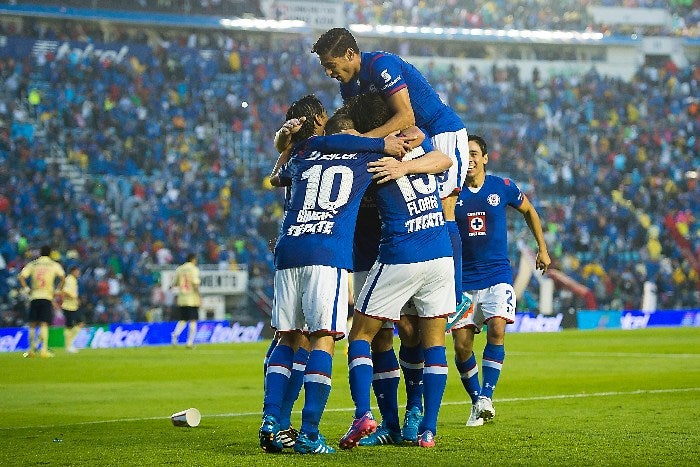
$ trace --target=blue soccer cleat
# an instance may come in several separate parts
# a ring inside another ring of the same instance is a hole
[[[403,440],[410,441],[415,443],[417,439],[419,426],[423,418],[423,416],[419,408],[414,407],[407,411],[405,415],[403,427],[401,432]]]
[[[375,432],[360,439],[359,446],[375,446],[382,445],[401,444],[403,441],[402,435],[400,430],[396,431],[391,430],[385,426],[384,421],[380,426],[378,426]]]
[[[269,453],[276,453],[281,452],[283,447],[281,442],[277,440],[277,438],[280,428],[278,421],[273,415],[264,415],[259,431],[259,440],[262,450]]]
[[[448,316],[446,326],[446,331],[448,331],[463,317],[469,313],[471,309],[472,301],[471,296],[466,293],[462,293],[462,301],[456,306],[456,311]]]
[[[306,433],[300,432],[294,445],[294,451],[301,454],[330,454],[335,453],[335,449],[332,447],[326,444],[325,437],[319,434],[317,440],[314,441],[310,439]]]

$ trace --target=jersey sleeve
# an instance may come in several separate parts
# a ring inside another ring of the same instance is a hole
[[[278,174],[280,181],[283,186],[287,186],[291,184],[291,171],[289,162],[288,162],[282,166]]]
[[[510,179],[507,178],[503,180],[505,187],[505,192],[507,200],[507,204],[517,209],[520,207],[524,199],[524,195],[517,185]]]
[[[384,148],[384,142],[382,138],[370,138],[347,134],[333,134],[335,135],[320,136],[310,139],[307,146],[308,149],[327,153],[345,153],[368,152],[383,152]]]
[[[402,68],[400,58],[392,55],[383,54],[378,56],[371,62],[369,75],[372,83],[379,91],[382,95],[386,98],[407,87],[406,81],[402,75]]]
[[[424,140],[421,144],[421,146],[424,150],[426,154],[434,150],[435,150],[435,148],[430,138],[427,134],[425,130],[421,129],[421,130],[425,136]]]

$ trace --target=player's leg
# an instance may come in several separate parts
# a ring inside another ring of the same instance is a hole
[[[418,434],[419,426],[423,416],[423,390],[424,350],[420,338],[418,318],[414,308],[410,307],[402,314],[398,329],[400,339],[399,360],[404,379],[406,395],[406,409],[402,429],[402,436],[404,440],[414,442]]]
[[[276,331],[266,352],[263,363],[263,380],[267,373],[267,369],[269,361],[270,356],[272,352],[278,343],[279,341],[279,333]]]
[[[445,344],[445,318],[420,318],[420,329],[421,337],[424,347],[425,362],[423,379],[424,385],[424,414],[418,430],[417,443],[422,447],[434,447],[434,436],[437,432],[437,423],[438,415],[447,380],[447,364]]]
[[[303,333],[299,333],[297,341],[293,344],[293,348],[297,349],[294,354],[291,372],[280,410],[280,430],[278,437],[283,446],[289,448],[293,447],[298,435],[298,431],[291,426],[291,415],[294,405],[298,398],[302,387],[304,383],[304,376],[309,355],[310,349],[310,343],[308,337]]]
[[[370,408],[370,392],[373,376],[373,367],[370,344],[383,325],[383,321],[360,312],[356,311],[354,315],[352,328],[349,335],[348,359],[350,390],[355,407],[354,421],[348,431],[340,440],[340,448],[349,449],[357,445],[361,438],[375,431],[376,423],[373,419]]]
[[[53,354],[49,351],[48,346],[49,322],[45,321],[41,321],[39,327],[39,339],[41,347],[40,356],[44,358],[53,356]]]
[[[331,453],[336,450],[326,444],[325,439],[319,432],[319,424],[331,390],[332,372],[332,363],[336,339],[341,339],[347,334],[348,270],[323,266],[310,266],[306,268],[309,274],[302,278],[306,289],[302,299],[302,308],[310,337],[311,348],[305,370],[304,379],[305,402],[302,411],[302,422],[294,448],[295,452],[306,454],[322,454]]]
[[[321,330],[310,335],[311,351],[309,355],[303,380],[304,382],[305,399],[302,411],[302,421],[297,439],[294,446],[295,452],[306,454],[333,453],[334,449],[327,445],[319,430],[319,424],[330,394],[332,378],[332,359],[334,354],[335,340],[334,335]]]
[[[479,426],[483,425],[483,420],[480,416],[480,411],[477,406],[477,402],[481,391],[479,376],[478,366],[473,349],[475,332],[473,327],[467,326],[451,330],[455,352],[455,364],[460,376],[460,379],[471,401],[471,408],[467,426]]]
[[[187,318],[185,310],[185,307],[177,306],[176,310],[178,321],[176,324],[175,328],[171,335],[171,344],[174,346],[177,346],[179,337],[184,330],[187,325]]]
[[[199,313],[198,307],[188,307],[188,336],[187,338],[186,347],[191,349],[194,348],[194,343],[196,335],[197,327],[197,321],[199,317],[198,315]]]
[[[28,328],[29,350],[22,355],[25,357],[34,357],[36,350],[36,342],[38,322],[36,321],[30,320],[28,324],[29,328]]]
[[[400,377],[399,364],[393,345],[394,326],[390,322],[384,325],[374,338],[371,344],[371,349],[373,368],[373,375],[372,386],[380,413],[382,417],[382,421],[376,432],[361,439],[359,444],[363,446],[370,446],[386,444],[395,444],[402,441],[398,412],[398,389]]]
[[[504,338],[507,323],[514,323],[516,303],[515,293],[511,284],[505,283],[500,283],[486,289],[481,309],[488,329],[487,334],[487,343],[483,351],[482,366],[482,387],[478,403],[481,416],[484,420],[489,420],[495,416],[492,400],[493,394],[500,376],[505,357]]]

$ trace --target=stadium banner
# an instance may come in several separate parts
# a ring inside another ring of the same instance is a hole
[[[208,269],[202,266],[200,269],[200,291],[203,295],[208,294],[233,295],[246,293],[248,281],[248,272],[244,270],[230,270]],[[162,290],[167,291],[172,283],[175,271],[175,269],[164,269],[160,271],[161,277],[160,281]]]
[[[564,316],[562,312],[555,315],[546,315],[529,312],[525,313],[516,313],[514,323],[509,324],[505,327],[507,332],[559,332],[563,330],[562,323]]]
[[[116,348],[171,345],[171,334],[176,326],[176,322],[157,322],[155,323],[116,323],[107,325],[83,327],[76,337],[73,345],[78,349]],[[237,322],[230,323],[225,320],[199,321],[195,337],[195,344],[253,342],[260,340],[264,325],[262,321],[253,326],[245,326]],[[28,328],[0,328],[0,352],[8,352],[25,351],[29,349]],[[64,346],[63,335],[63,327],[50,327],[49,348],[59,348]],[[179,337],[179,342],[185,344],[187,337],[187,329]]]
[[[608,310],[582,310],[577,313],[578,329],[584,330],[599,329],[623,329],[628,330],[652,327],[700,327],[700,309],[692,309],[690,310],[659,310],[652,312],[647,312],[639,310],[620,311]]]
[[[639,329],[651,327],[700,327],[700,309],[695,309],[691,310],[658,310],[654,312],[632,311],[628,311],[622,312],[620,323],[622,329]]]
[[[620,329],[622,312],[610,310],[582,310],[576,314],[578,329],[584,330],[599,329]]]
[[[338,0],[316,0],[312,1],[298,0],[262,0],[260,3],[261,10],[267,19],[276,20],[298,20],[303,21],[312,27],[321,28],[330,28],[344,26],[344,7],[342,2]]]
[[[96,57],[100,61],[107,61],[115,63],[120,63],[132,56],[137,58],[142,63],[150,63],[152,58],[152,49],[148,46],[137,44],[131,44],[127,46],[122,44],[92,43],[76,41],[35,40],[14,36],[2,36],[0,43],[0,57],[11,57],[19,60],[31,55],[37,57],[43,56],[57,60],[68,58],[76,63],[88,58]]]

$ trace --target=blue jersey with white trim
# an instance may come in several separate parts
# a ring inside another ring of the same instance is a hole
[[[375,201],[381,218],[381,238],[379,248],[379,262],[386,264],[405,264],[414,263],[452,256],[452,249],[442,210],[442,205],[437,189],[437,181],[435,175],[418,174],[404,176],[396,180],[376,186]],[[433,150],[432,143],[426,138],[422,146],[407,154],[404,159],[422,156],[426,153]]]
[[[457,131],[464,128],[464,124],[456,113],[441,100],[439,96],[421,73],[412,65],[397,55],[381,51],[361,53],[361,65],[358,79],[349,83],[340,83],[341,96],[344,100],[350,97],[366,93],[380,93],[385,99],[402,89],[407,88],[415,119],[415,125],[427,131],[430,137],[441,133]]]
[[[472,290],[483,289],[499,283],[513,284],[512,268],[508,257],[507,234],[507,207],[519,208],[523,201],[523,194],[516,184],[509,179],[486,174],[484,184],[475,192],[465,185],[456,203],[455,214],[462,242],[462,282],[464,290]]]
[[[274,259],[277,270],[310,265],[323,265],[352,270],[352,252],[356,218],[362,196],[371,183],[371,174],[367,170],[367,164],[382,157],[382,153],[370,152],[344,153],[329,153],[318,151],[318,147],[324,144],[322,138],[310,138],[292,147],[292,156],[280,171],[280,180],[292,184],[287,193],[283,222],[275,249]],[[354,137],[367,140],[371,139]]]

